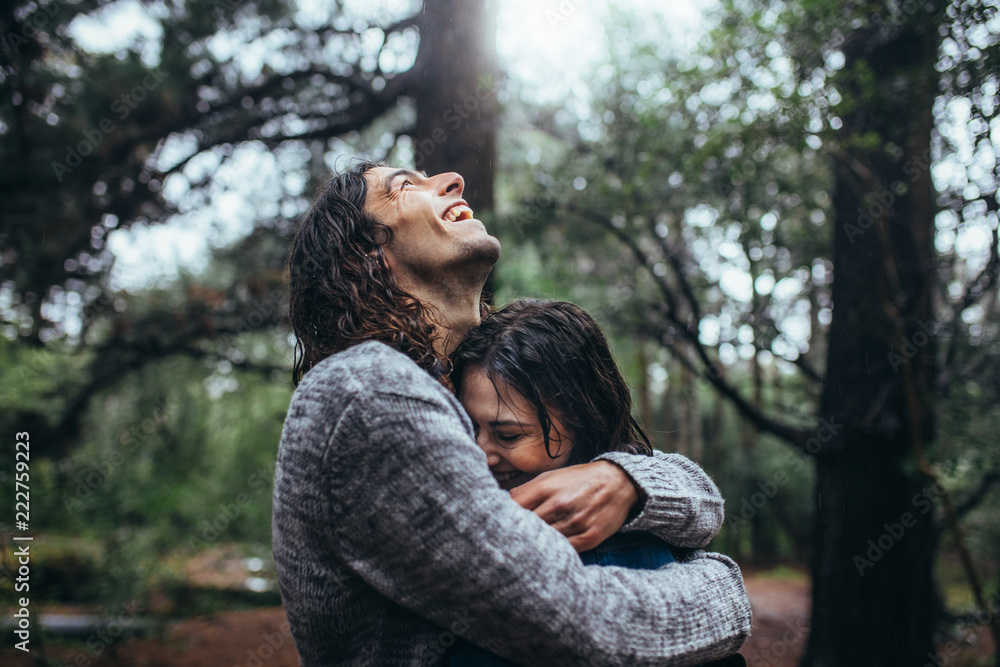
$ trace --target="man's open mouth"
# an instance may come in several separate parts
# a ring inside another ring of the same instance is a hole
[[[462,204],[458,204],[448,209],[444,214],[443,219],[448,222],[454,222],[464,220],[468,220],[473,218],[473,210],[467,206]]]
[[[506,471],[504,472],[492,471],[492,473],[497,481],[497,482],[502,483],[513,479],[521,474],[521,471],[515,470],[513,471]]]

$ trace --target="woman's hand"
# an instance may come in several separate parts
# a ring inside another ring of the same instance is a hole
[[[619,530],[640,500],[639,490],[623,469],[608,461],[604,460],[563,468],[543,473],[522,485],[511,490],[511,497],[523,507],[534,512],[568,538],[572,546],[579,552],[592,549]]]

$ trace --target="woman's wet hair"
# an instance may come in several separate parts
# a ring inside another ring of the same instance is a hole
[[[548,435],[552,421],[550,409],[570,433],[560,433],[560,437],[570,437],[574,444],[567,465],[587,462],[602,453],[613,451],[651,455],[653,448],[647,435],[631,414],[631,395],[612,354],[608,341],[598,325],[582,308],[567,302],[520,299],[496,312],[471,331],[453,355],[453,380],[460,390],[464,373],[471,370],[482,370],[495,386],[498,378],[523,396],[536,410],[548,455],[554,458]]]

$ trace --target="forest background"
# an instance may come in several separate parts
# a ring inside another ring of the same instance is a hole
[[[590,310],[610,335],[634,392],[637,413],[659,448],[691,456],[711,474],[727,499],[727,523],[712,545],[750,569],[778,567],[811,583],[812,631],[796,638],[803,665],[990,664],[1000,644],[1000,448],[998,173],[1000,154],[1000,21],[994,1],[725,0],[666,11],[651,3],[445,1],[37,1],[0,7],[0,438],[3,544],[0,602],[17,611],[14,495],[30,482],[33,606],[78,611],[137,609],[154,621],[245,606],[279,605],[270,554],[270,493],[277,443],[292,389],[285,258],[292,233],[324,176],[360,157],[466,177],[466,198],[504,247],[490,284],[499,306],[520,295],[571,300]],[[75,653],[96,660],[118,650],[111,642]],[[22,434],[30,434],[30,462],[15,456]],[[58,650],[38,660],[71,665]],[[73,644],[50,633],[56,649]]]

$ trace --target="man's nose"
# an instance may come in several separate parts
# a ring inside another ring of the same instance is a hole
[[[441,195],[454,195],[461,196],[464,190],[464,180],[460,174],[453,172],[442,173],[432,177],[437,193]]]

